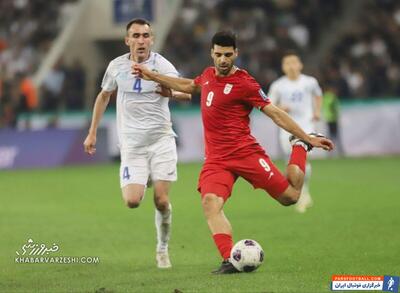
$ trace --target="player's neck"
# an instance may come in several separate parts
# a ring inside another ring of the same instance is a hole
[[[298,80],[301,74],[301,73],[297,74],[291,75],[286,75],[288,79],[293,81]]]
[[[232,66],[231,70],[225,75],[220,73],[221,72],[217,72],[219,71],[215,69],[215,72],[216,76],[221,77],[225,77],[229,76],[233,74],[237,71],[238,67],[236,66]]]
[[[149,51],[148,55],[145,57],[139,57],[131,53],[130,54],[129,59],[137,63],[141,63],[144,62],[150,58],[150,56],[151,52]]]

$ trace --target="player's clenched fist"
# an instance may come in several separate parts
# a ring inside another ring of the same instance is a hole
[[[96,136],[91,134],[89,134],[86,138],[83,144],[85,152],[91,155],[95,154],[96,150],[95,146],[96,144]]]
[[[132,68],[132,73],[136,76],[146,80],[151,80],[152,71],[151,71],[144,66],[139,64],[133,64],[131,68]]]
[[[311,143],[313,146],[314,147],[321,148],[325,150],[330,151],[334,149],[334,145],[332,141],[330,139],[323,137],[311,137]]]

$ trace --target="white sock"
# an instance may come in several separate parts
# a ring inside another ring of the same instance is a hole
[[[298,205],[307,204],[311,202],[312,201],[309,189],[309,182],[311,175],[311,166],[307,161],[306,166],[306,171],[304,179],[304,181],[300,197],[298,201]]]
[[[155,209],[155,223],[157,234],[157,252],[164,252],[168,251],[168,243],[170,236],[171,225],[172,219],[172,208],[171,204],[169,204],[169,208],[163,212],[158,211],[160,210]]]
[[[309,189],[309,183],[311,175],[311,164],[307,162],[306,165],[305,173],[304,182],[302,189],[302,194],[306,194],[308,195],[310,194]]]

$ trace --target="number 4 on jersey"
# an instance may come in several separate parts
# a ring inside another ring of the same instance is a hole
[[[125,181],[125,179],[128,180],[130,179],[129,169],[128,167],[124,167],[123,172],[123,176],[122,176]]]
[[[133,90],[138,91],[136,92],[140,93],[142,89],[141,84],[141,80],[140,78],[136,78],[133,86]]]

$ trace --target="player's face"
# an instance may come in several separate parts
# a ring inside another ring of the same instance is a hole
[[[291,55],[284,57],[282,61],[282,69],[285,74],[286,75],[291,78],[297,78],[301,72],[303,65],[299,58],[295,55]]]
[[[153,43],[153,37],[151,29],[148,25],[132,24],[127,33],[125,40],[126,45],[130,47],[130,51],[132,55],[134,61],[138,62],[142,62],[146,60],[149,56],[150,49]]]
[[[217,75],[224,76],[228,75],[231,71],[234,64],[234,62],[238,55],[237,50],[232,47],[226,47],[215,45],[214,46],[211,50],[211,57],[213,58],[214,64],[215,67],[217,71]]]

